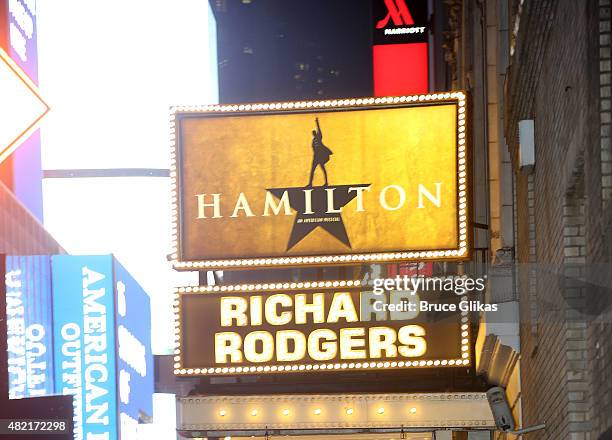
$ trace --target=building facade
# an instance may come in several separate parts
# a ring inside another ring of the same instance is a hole
[[[51,235],[44,228],[37,218],[16,198],[15,194],[0,182],[0,253],[4,254],[21,255],[54,254],[59,254],[64,253],[63,249]]]
[[[450,33],[454,39],[448,46],[449,66],[456,69],[456,86],[471,91],[474,104],[474,148],[484,141],[488,145],[489,233],[492,264],[513,267],[510,289],[518,305],[513,321],[519,324],[520,336],[511,347],[515,362],[506,362],[509,380],[500,380],[514,406],[515,417],[525,426],[546,422],[547,429],[525,435],[529,439],[554,439],[595,440],[612,426],[612,406],[610,377],[612,321],[609,265],[612,253],[612,174],[610,94],[610,1],[533,1],[447,1],[451,12]],[[499,300],[505,297],[503,284],[492,282],[490,296]],[[481,364],[481,370],[492,383],[496,381],[490,365]]]

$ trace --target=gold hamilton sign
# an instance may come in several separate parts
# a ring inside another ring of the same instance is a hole
[[[467,202],[466,99],[462,91],[431,95],[287,103],[254,104],[174,108],[171,125],[173,167],[171,171],[174,215],[172,260],[177,269],[210,268],[237,268],[324,264],[345,264],[353,262],[383,262],[434,259],[468,259]]]
[[[367,370],[386,369],[464,367],[470,365],[470,342],[468,317],[471,305],[466,296],[433,292],[418,293],[405,291],[374,292],[356,281],[318,282],[189,287],[177,289],[174,308],[176,337],[174,373],[178,375],[213,375],[267,373],[293,373],[335,370]],[[444,312],[424,306],[425,302],[446,305]]]

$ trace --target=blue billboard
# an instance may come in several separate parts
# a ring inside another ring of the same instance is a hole
[[[34,83],[38,85],[38,58],[37,33],[36,0],[9,0],[7,9],[8,15],[8,54],[23,70]],[[42,181],[41,140],[39,130],[35,130],[29,138],[13,153],[14,182],[14,191],[16,196],[39,221],[43,222]]]
[[[137,424],[152,417],[152,396],[154,391],[153,364],[153,357],[151,349],[151,328],[150,301],[149,296],[118,261],[114,260],[115,289],[116,307],[117,351],[117,361],[119,402],[120,438],[124,440],[137,437]]]
[[[53,381],[52,314],[51,268],[49,256],[7,256],[6,262],[7,338],[8,354],[9,398],[17,398],[41,396],[54,394]]]
[[[74,408],[74,440],[128,440],[138,438],[138,424],[151,421],[154,389],[153,358],[151,347],[151,309],[149,296],[122,265],[112,255],[88,256],[55,255],[51,256],[9,256],[6,260],[7,333],[9,385],[10,398],[31,397],[54,394],[72,395]]]
[[[53,308],[54,326],[55,373],[55,386],[57,394],[74,395],[74,440],[93,438],[109,440],[117,440],[117,409],[114,310],[114,296],[112,264],[112,256],[77,256],[60,255],[52,257],[52,278],[54,294]]]

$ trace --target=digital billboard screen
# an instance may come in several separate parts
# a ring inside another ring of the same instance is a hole
[[[52,335],[52,301],[50,256],[7,256],[6,261],[7,335],[9,384],[9,398],[33,397],[54,394],[53,377],[54,373]]]
[[[21,68],[34,84],[38,85],[37,6],[36,0],[9,0],[7,9],[8,17],[8,35],[9,43],[8,52],[13,61]],[[19,199],[39,221],[43,221],[42,188],[41,135],[38,129],[29,136],[13,154],[14,180],[14,192]]]
[[[57,255],[52,257],[52,279],[54,291],[53,312],[54,326],[55,376],[55,391],[60,394],[69,394],[74,396],[74,428],[75,440],[94,438],[103,438],[107,440],[117,440],[116,372],[112,256],[79,256]]]
[[[131,275],[118,261],[113,261],[116,302],[117,357],[120,430],[122,440],[135,438],[138,423],[152,417],[153,413],[153,405],[152,398],[154,390],[153,359],[151,348],[151,327],[150,300],[148,295]]]
[[[76,440],[97,438],[125,440],[138,438],[138,424],[151,422],[154,390],[153,359],[151,348],[151,309],[149,296],[123,266],[111,255],[87,256],[55,255],[51,256],[8,256],[6,262],[7,335],[9,386],[9,397],[13,399],[58,394],[73,396],[74,409],[74,435]]]
[[[429,26],[428,7],[428,0],[372,0],[373,38],[373,45],[415,43],[427,43],[430,24]]]

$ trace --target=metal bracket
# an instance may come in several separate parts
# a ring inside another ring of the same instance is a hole
[[[537,425],[536,425],[529,427],[524,428],[514,431],[504,431],[510,433],[517,436],[531,432],[532,432],[540,430],[545,429],[546,425],[545,423]]]

